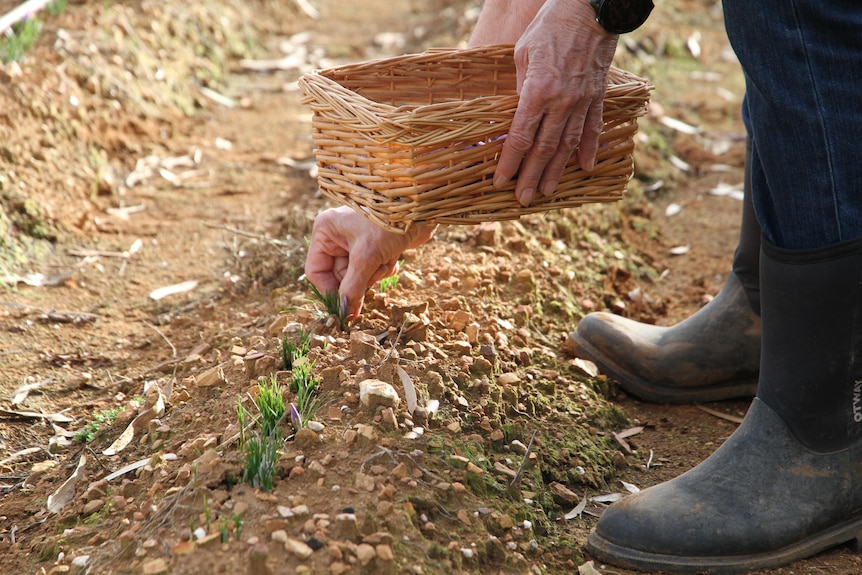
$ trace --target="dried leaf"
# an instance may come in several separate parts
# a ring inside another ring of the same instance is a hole
[[[198,282],[195,279],[180,283],[164,287],[153,290],[149,295],[150,298],[157,301],[165,297],[193,290],[198,286]]]
[[[164,414],[165,409],[164,402],[164,397],[159,391],[158,396],[155,404],[148,409],[138,415],[128,426],[124,431],[102,454],[109,456],[115,455],[125,449],[133,439],[136,432],[146,428],[149,422],[153,419],[159,417]]]
[[[58,513],[74,497],[76,486],[83,475],[83,470],[86,463],[86,455],[82,455],[73,473],[57,490],[48,497],[47,504],[48,511],[52,513]]]
[[[20,459],[29,455],[41,452],[43,448],[35,447],[31,447],[17,452],[4,459],[0,462],[0,466],[8,465]]]
[[[60,413],[48,414],[26,411],[17,411],[2,409],[0,409],[0,416],[44,419],[48,421],[59,423],[68,423],[73,421],[73,419]]]
[[[694,135],[700,132],[700,128],[686,123],[668,116],[662,116],[659,121],[664,125],[678,132],[689,135]]]
[[[638,493],[642,490],[633,484],[626,482],[621,480],[621,483],[626,490],[633,494]]]
[[[591,501],[599,503],[612,503],[621,499],[624,496],[620,493],[612,493],[608,494],[595,496],[590,498]]]
[[[402,367],[397,366],[396,370],[404,388],[405,396],[407,407],[407,411],[412,415],[417,406],[417,395],[415,387],[408,373]]]
[[[12,405],[16,405],[24,401],[29,394],[30,391],[33,391],[45,386],[52,382],[52,378],[46,378],[38,382],[24,385],[21,386],[13,392],[10,402]]]
[[[644,426],[637,426],[628,428],[617,433],[620,438],[626,438],[642,433],[644,429]]]
[[[697,408],[704,412],[719,418],[739,424],[741,424],[744,418],[724,413],[701,405],[696,405]]]
[[[596,377],[599,372],[597,365],[593,361],[586,360],[579,358],[575,358],[572,363],[576,367],[584,373],[590,377]]]
[[[571,511],[564,515],[564,519],[569,520],[573,519],[580,516],[586,507],[587,503],[587,499],[586,494],[581,500]]]
[[[581,565],[578,566],[578,571],[579,575],[601,575],[601,572],[594,567],[593,561],[589,561]]]

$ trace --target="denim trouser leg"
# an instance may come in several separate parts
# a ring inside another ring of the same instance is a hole
[[[747,92],[742,112],[753,141],[752,168],[752,195],[756,212],[766,239],[772,244],[789,249],[812,249],[862,237],[862,0],[723,0],[727,33],[745,73]]]

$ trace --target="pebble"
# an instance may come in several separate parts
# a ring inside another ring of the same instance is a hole
[[[377,557],[386,562],[391,562],[394,558],[394,554],[391,547],[387,544],[378,544],[375,548],[376,553]]]
[[[70,573],[73,575],[83,575],[88,569],[90,565],[90,555],[82,555],[74,558],[70,565]]]
[[[303,448],[313,446],[320,443],[320,437],[318,433],[307,427],[303,427],[297,431],[294,437],[294,442],[298,448]]]
[[[516,373],[512,372],[508,372],[500,375],[496,378],[497,383],[504,386],[518,386],[521,382],[521,377]]]
[[[368,379],[360,382],[360,401],[364,406],[372,408],[379,406],[388,407],[396,407],[400,404],[400,399],[394,387],[390,384],[377,379]]]
[[[308,429],[318,433],[322,432],[325,428],[325,425],[322,423],[314,420],[308,422],[307,425]]]
[[[369,544],[363,543],[356,546],[356,556],[362,566],[367,566],[377,555],[376,548]]]
[[[289,518],[295,516],[291,509],[285,506],[281,505],[277,507],[277,512],[281,518]]]
[[[146,561],[142,564],[141,571],[142,575],[160,575],[168,573],[168,563],[162,558],[158,558]]]
[[[287,551],[303,559],[310,557],[313,552],[312,548],[302,541],[298,540],[299,539],[288,538],[284,545]]]
[[[271,539],[276,542],[281,543],[286,543],[288,539],[287,534],[285,530],[276,530],[271,533]]]
[[[82,512],[83,516],[89,516],[100,511],[105,504],[105,501],[102,499],[93,499],[95,500],[88,501],[85,505]]]

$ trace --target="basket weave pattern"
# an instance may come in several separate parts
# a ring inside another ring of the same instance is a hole
[[[580,169],[575,158],[570,161],[554,194],[536,198],[529,207],[522,207],[514,195],[514,181],[500,191],[492,186],[493,173],[518,103],[513,46],[495,46],[463,50],[439,50],[339,67],[307,74],[299,80],[313,115],[312,125],[320,189],[330,199],[349,205],[385,229],[403,233],[415,222],[434,222],[442,224],[473,224],[496,220],[516,219],[526,214],[620,199],[633,172],[632,154],[638,116],[644,115],[651,87],[645,80],[612,67],[604,103],[604,127],[594,170],[588,174]]]

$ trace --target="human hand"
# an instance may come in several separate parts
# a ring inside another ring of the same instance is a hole
[[[529,205],[538,193],[548,196],[556,189],[565,167],[573,153],[577,153],[581,168],[589,172],[593,169],[600,135],[603,128],[602,111],[607,72],[613,58],[618,37],[605,31],[595,20],[595,12],[586,0],[547,0],[516,43],[515,53],[520,101],[500,156],[493,183],[500,189],[518,174],[515,195],[523,206]]]
[[[543,5],[546,0],[485,0],[479,17],[468,42],[469,47],[509,44],[515,44]]]
[[[428,241],[432,236],[436,226],[424,225],[414,225],[404,235],[384,230],[350,208],[344,206],[325,210],[315,218],[305,265],[305,276],[323,293],[337,291],[342,295],[342,307],[347,309],[347,318],[358,316],[361,309],[366,289],[378,281],[396,272],[399,257],[407,249],[414,248]]]

